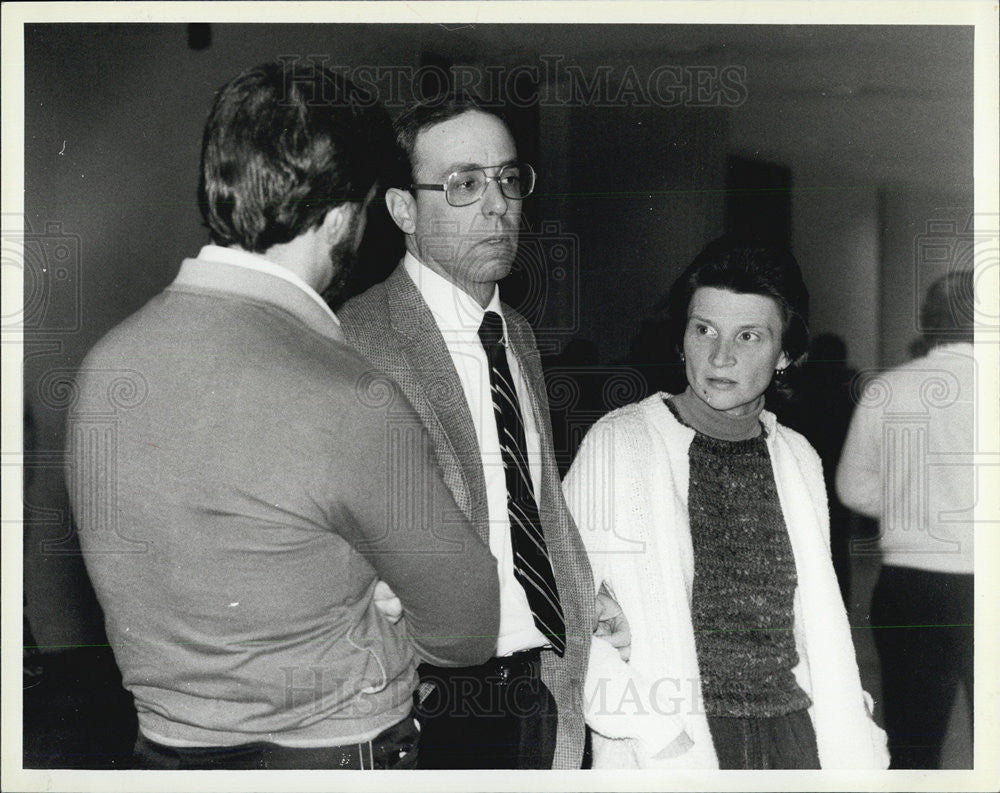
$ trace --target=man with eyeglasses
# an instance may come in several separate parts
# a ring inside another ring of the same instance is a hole
[[[419,768],[580,768],[584,741],[581,687],[596,619],[593,581],[583,545],[563,499],[553,449],[544,380],[534,336],[526,320],[499,299],[498,282],[510,273],[516,252],[522,202],[534,190],[535,170],[518,160],[516,145],[504,120],[469,95],[452,95],[415,105],[395,122],[397,142],[408,161],[399,187],[386,191],[388,211],[405,235],[406,255],[390,277],[349,302],[339,311],[347,339],[379,368],[393,377],[421,417],[455,500],[497,557],[501,594],[501,625],[494,659],[480,666],[447,670],[421,666]]]

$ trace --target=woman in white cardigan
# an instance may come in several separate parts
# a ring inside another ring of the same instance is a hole
[[[830,558],[827,504],[820,460],[804,438],[781,425],[762,406],[776,372],[801,361],[807,348],[808,296],[796,261],[786,250],[742,246],[724,237],[708,246],[685,271],[671,289],[668,318],[673,343],[684,362],[689,387],[680,395],[659,394],[606,415],[588,433],[565,481],[567,499],[589,551],[596,587],[605,584],[621,605],[632,631],[631,656],[625,662],[611,646],[595,638],[586,686],[588,722],[593,731],[593,767],[756,768],[884,768],[889,764],[884,734],[871,719],[871,699],[862,691],[849,627]]]

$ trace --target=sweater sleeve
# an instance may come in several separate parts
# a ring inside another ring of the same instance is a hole
[[[669,698],[670,688],[653,682],[634,667],[621,659],[616,648],[599,638],[593,637],[585,681],[585,721],[590,728],[606,739],[634,741],[633,753],[640,767],[648,765],[655,756],[675,741],[684,730],[683,721],[676,712],[677,704]]]
[[[460,666],[480,664],[494,653],[499,623],[499,586],[495,559],[457,506],[434,459],[428,435],[414,409],[398,392],[393,398],[366,402],[353,394],[342,401],[338,422],[344,430],[333,434],[330,464],[336,466],[338,484],[331,515],[333,525],[373,567],[378,577],[388,583],[401,602],[410,639],[421,659],[438,666]]]
[[[882,511],[882,488],[880,458],[881,450],[880,446],[881,430],[879,424],[879,409],[862,403],[855,408],[844,444],[836,474],[836,491],[841,502],[852,510],[869,517],[880,518]]]
[[[591,566],[596,594],[605,578],[606,549],[612,528],[607,519],[614,509],[613,488],[608,478],[611,474],[607,456],[611,450],[600,438],[603,422],[599,422],[586,435],[563,482],[564,496],[587,552]]]
[[[641,673],[634,665],[621,660],[616,649],[602,639],[593,637],[584,687],[586,724],[604,739],[629,741],[631,751],[616,751],[617,758],[629,757],[640,766],[649,765],[654,756],[672,743],[684,730],[683,720],[676,713],[676,704],[667,697],[668,692]],[[604,583],[614,593],[616,573],[628,575],[628,571],[615,571],[615,561],[633,555],[616,553],[616,521],[630,519],[634,511],[628,503],[627,486],[633,473],[623,440],[629,431],[629,421],[611,418],[599,422],[587,434],[564,482],[567,501],[588,551],[597,589]]]

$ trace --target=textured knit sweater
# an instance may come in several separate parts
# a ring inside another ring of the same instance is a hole
[[[632,631],[632,653],[626,664],[608,644],[595,637],[586,682],[587,720],[593,730],[594,767],[718,768],[706,716],[692,614],[694,559],[689,520],[690,447],[696,432],[677,420],[659,394],[606,415],[589,431],[564,482],[568,502],[590,555],[596,587],[607,583],[625,612]],[[888,767],[885,735],[870,718],[871,699],[862,690],[849,626],[830,558],[826,492],[819,458],[802,436],[778,424],[766,410],[760,416],[777,494],[787,528],[798,580],[794,596],[794,641],[799,660],[793,671],[798,686],[813,700],[808,712],[815,729],[821,768],[874,769]],[[688,739],[674,757],[655,757],[683,735]]]
[[[666,403],[683,423],[697,431],[690,445],[689,513],[694,560],[692,616],[706,712],[713,716],[772,717],[807,708],[811,701],[795,681],[793,670],[799,661],[793,633],[793,599],[797,581],[795,564],[776,489],[764,434],[757,418],[759,409],[748,416],[756,426],[756,437],[731,441],[709,436],[717,422],[700,420],[701,412],[685,408],[701,402],[689,392]]]
[[[418,659],[458,666],[480,663],[491,655],[497,627],[496,562],[460,514],[428,454],[421,424],[409,404],[370,376],[370,365],[342,342],[337,322],[302,290],[278,277],[214,259],[206,247],[203,258],[185,262],[175,282],[97,344],[80,368],[78,400],[70,414],[68,480],[84,558],[106,619],[107,632],[126,687],[134,696],[141,731],[151,739],[174,745],[230,745],[262,740],[298,747],[333,745],[368,739],[410,713]],[[403,604],[405,618],[393,625],[372,604],[376,578],[387,581]]]

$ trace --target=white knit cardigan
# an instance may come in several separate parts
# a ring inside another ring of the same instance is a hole
[[[684,768],[718,768],[717,760],[703,707],[691,612],[694,563],[688,516],[689,447],[695,432],[677,421],[659,394],[615,411],[598,421],[587,435],[563,484],[567,500],[588,550],[597,588],[604,581],[623,609],[632,630],[631,658],[626,664],[607,643],[595,638],[585,688],[587,722],[593,731],[593,764],[595,768],[661,767]],[[816,733],[820,762],[823,769],[887,768],[889,760],[885,734],[871,719],[871,698],[862,690],[850,630],[830,558],[828,513],[821,461],[803,436],[778,424],[772,413],[761,413],[776,485],[795,560],[798,582],[794,598],[794,633],[800,663],[793,669],[797,682],[813,700],[809,711]],[[687,751],[666,761],[653,757],[684,731],[692,743]]]

